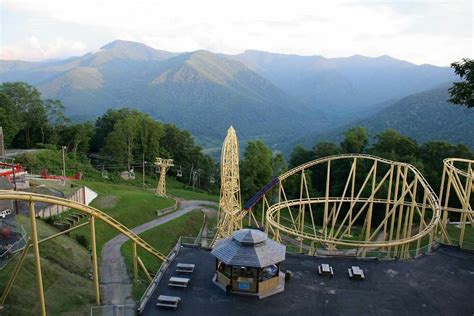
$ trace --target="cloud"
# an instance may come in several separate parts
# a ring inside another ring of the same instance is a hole
[[[67,56],[74,56],[81,55],[87,52],[87,45],[80,41],[66,40],[60,37],[55,38],[54,40],[43,44],[36,36],[31,36],[28,38],[10,45],[2,46],[0,50],[0,59],[7,59],[5,60],[17,59],[35,61],[50,59],[56,59],[63,58]]]
[[[472,55],[472,3],[468,0],[436,1],[411,0],[351,1],[336,0],[332,1],[288,0],[258,1],[252,0],[226,1],[204,0],[197,1],[181,0],[167,1],[145,0],[101,0],[66,1],[62,0],[0,0],[4,7],[53,21],[52,25],[72,23],[100,30],[107,30],[116,38],[140,41],[159,49],[174,51],[189,51],[201,49],[227,53],[238,53],[248,49],[255,49],[285,53],[291,53],[309,55],[320,54],[330,58],[358,54],[373,56],[386,54],[417,63],[428,63],[447,65],[453,60]],[[97,36],[94,32],[84,33],[84,39]]]

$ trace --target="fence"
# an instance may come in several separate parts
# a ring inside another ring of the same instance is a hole
[[[14,256],[13,254],[16,250],[20,249],[25,246],[26,242],[26,232],[23,227],[19,224],[15,222],[10,222],[6,220],[2,220],[0,223],[0,230],[3,230],[3,228],[8,227],[11,233],[14,237],[12,239],[13,243],[0,245],[0,270],[2,270]]]
[[[86,187],[81,187],[76,191],[67,199],[69,200],[87,205],[91,204],[90,203],[98,194],[92,190]],[[44,219],[52,216],[56,216],[60,214],[69,210],[70,208],[64,206],[58,205],[49,205],[41,210],[38,214],[38,216]]]

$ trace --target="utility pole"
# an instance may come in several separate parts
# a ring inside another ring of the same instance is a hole
[[[62,146],[62,152],[63,168],[62,172],[63,180],[64,185],[65,183],[65,175],[66,177],[65,170],[65,149],[67,148],[66,146]]]
[[[144,160],[144,156],[143,154],[142,165],[142,183],[144,189],[145,186],[145,167],[146,161]]]
[[[166,159],[156,157],[155,165],[159,166],[160,168],[160,177],[157,189],[156,188],[156,193],[157,195],[162,197],[166,197],[166,173],[170,167],[174,166],[173,161],[173,159]]]
[[[2,127],[0,125],[0,157],[2,157],[6,155],[5,152],[4,138],[3,131]]]

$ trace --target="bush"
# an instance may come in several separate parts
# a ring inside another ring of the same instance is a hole
[[[45,222],[50,225],[55,225],[53,224],[59,220],[59,216],[55,215],[53,216],[51,216],[45,219]]]
[[[89,244],[89,240],[83,235],[77,235],[74,237],[79,244],[85,248],[88,249]]]

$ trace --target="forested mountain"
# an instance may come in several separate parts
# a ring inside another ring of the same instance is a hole
[[[159,51],[139,43],[116,41],[84,56],[54,63],[2,62],[2,81],[25,81],[38,87],[45,97],[61,99],[66,107],[66,113],[77,120],[93,118],[103,113],[109,108],[128,106],[144,111],[165,122],[171,122],[190,131],[201,140],[221,140],[223,132],[231,125],[235,126],[243,140],[257,137],[262,138],[272,144],[299,136],[299,127],[311,125],[313,129],[322,130],[325,123],[324,115],[289,96],[270,82],[238,61],[205,51],[177,54]]]
[[[23,81],[38,87],[45,98],[61,99],[66,108],[66,113],[75,121],[94,119],[110,108],[130,107],[149,113],[156,119],[172,123],[191,132],[207,148],[220,146],[222,136],[229,125],[234,125],[242,142],[261,137],[273,148],[280,149],[305,135],[318,135],[338,126],[344,126],[377,113],[399,99],[411,94],[431,89],[454,79],[451,69],[426,65],[419,66],[387,56],[372,58],[357,55],[345,58],[326,58],[319,56],[299,56],[250,51],[237,55],[216,54],[206,51],[175,53],[157,50],[140,43],[124,41],[115,41],[83,56],[51,62],[0,61],[0,82]]]
[[[451,104],[447,101],[449,98],[448,87],[442,87],[405,97],[389,106],[378,113],[370,117],[348,125],[320,134],[309,134],[295,142],[308,146],[312,146],[316,140],[329,140],[338,141],[343,138],[343,134],[345,130],[354,125],[364,126],[370,134],[372,136],[388,128],[394,129],[398,131],[403,135],[408,136],[420,142],[424,142],[434,140],[438,140],[464,144],[474,149],[474,111],[465,107]]]
[[[284,91],[313,107],[322,110],[335,124],[345,123],[351,118],[365,116],[375,112],[383,107],[388,100],[395,100],[408,95],[434,88],[455,78],[450,68],[427,65],[418,66],[414,64],[387,56],[382,56],[374,58],[358,55],[345,58],[325,58],[321,56],[305,56],[278,54],[259,51],[247,51],[231,57],[242,62],[274,83]]]

